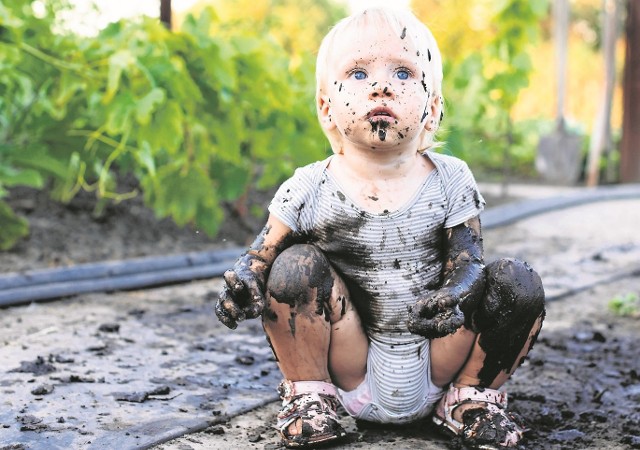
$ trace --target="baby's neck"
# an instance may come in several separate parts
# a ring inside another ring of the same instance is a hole
[[[417,152],[403,153],[391,155],[387,149],[384,154],[366,155],[354,152],[335,155],[329,165],[328,169],[333,175],[346,195],[354,201],[361,209],[374,214],[397,210],[408,202],[415,194],[433,168],[431,161]]]
[[[416,165],[420,165],[424,159],[416,150],[411,152],[392,150],[370,150],[365,152],[349,149],[338,156],[339,164],[352,176],[362,179],[369,179],[373,178],[390,180],[393,179],[406,178],[417,169]]]

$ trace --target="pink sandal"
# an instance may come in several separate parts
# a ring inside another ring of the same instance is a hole
[[[462,388],[455,388],[452,384],[439,403],[433,418],[434,423],[443,429],[451,432],[462,439],[465,444],[480,449],[499,449],[516,446],[527,430],[514,415],[506,411],[508,401],[506,392],[485,388],[466,387]],[[469,403],[480,403],[476,408],[470,408],[463,412],[462,423],[453,418],[453,412],[460,406]]]
[[[290,448],[310,446],[344,437],[347,433],[339,423],[337,413],[338,402],[336,397],[337,389],[333,384],[319,381],[303,381],[293,382],[285,379],[278,387],[279,394],[283,401],[281,409],[277,417],[278,421],[276,427],[282,438],[283,445]],[[299,418],[301,422],[301,434],[292,435],[289,431],[289,426],[295,423]]]

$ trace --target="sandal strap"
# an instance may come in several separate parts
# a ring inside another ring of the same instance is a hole
[[[507,403],[507,393],[493,389],[472,387],[455,388],[452,384],[441,400],[433,416],[433,421],[439,426],[450,431],[454,434],[463,438],[465,442],[473,443],[475,448],[495,448],[512,447],[518,443],[526,430],[516,419],[513,415],[506,411]],[[478,445],[476,433],[478,424],[483,421],[492,422],[499,415],[501,423],[506,424],[502,432],[503,436],[499,437],[502,441],[494,444]],[[471,402],[483,402],[487,406],[479,406],[482,412],[474,417],[470,417],[467,424],[454,419],[453,414],[455,410],[464,404]]]
[[[446,402],[450,405],[457,405],[466,402],[473,401],[484,402],[496,405],[506,409],[508,402],[508,396],[506,392],[487,388],[469,387],[455,388],[452,385],[445,395],[447,396]]]
[[[278,387],[278,392],[282,400],[289,401],[298,396],[306,394],[322,394],[328,396],[336,397],[338,393],[336,387],[331,383],[319,381],[299,381],[283,380]]]
[[[277,416],[276,429],[282,437],[282,441],[286,447],[297,447],[313,445],[344,437],[346,432],[339,423],[337,412],[338,402],[337,397],[337,389],[333,384],[319,381],[299,381],[283,380],[278,387],[279,394],[283,400],[281,409]],[[301,433],[293,435],[290,433],[289,426],[300,419]]]

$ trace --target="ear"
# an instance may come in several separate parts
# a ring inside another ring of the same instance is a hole
[[[429,113],[427,117],[425,122],[424,127],[427,131],[432,132],[438,129],[440,122],[440,117],[442,109],[441,100],[441,96],[435,93],[430,96],[428,109]]]
[[[326,131],[330,131],[336,128],[336,126],[332,119],[331,114],[331,109],[330,100],[327,95],[320,95],[317,99],[317,105],[318,115],[322,128]]]

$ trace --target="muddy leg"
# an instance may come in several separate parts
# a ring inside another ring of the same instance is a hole
[[[541,327],[544,316],[544,292],[540,278],[526,263],[510,259],[502,259],[488,265],[485,269],[486,285],[483,297],[473,318],[474,332],[464,326],[454,334],[446,337],[433,340],[431,354],[433,381],[437,386],[444,386],[451,382],[467,386],[478,386],[496,388],[504,383],[522,361],[533,345]]]
[[[368,342],[357,314],[350,301],[347,288],[320,250],[311,245],[295,245],[284,251],[273,264],[267,284],[266,306],[263,315],[263,325],[268,339],[285,379],[292,381],[321,381],[333,383],[346,390],[355,389],[365,377]],[[344,431],[335,421],[325,420],[317,432],[300,417],[288,425],[285,433],[289,439],[304,441],[313,438],[315,432],[322,434],[327,429],[341,435]]]
[[[433,382],[447,384],[451,379],[453,388],[474,388],[472,392],[485,392],[485,388],[496,389],[503,385],[522,362],[534,344],[542,326],[545,313],[544,304],[544,292],[540,278],[526,263],[511,259],[502,259],[486,266],[486,285],[483,297],[473,317],[474,333],[465,328],[448,337],[434,340],[432,344],[432,364],[440,366],[434,372],[439,377]],[[522,427],[514,417],[503,409],[482,401],[468,401],[459,403],[452,412],[453,419],[464,424],[464,439],[473,444],[488,443],[500,446],[515,446],[522,435]],[[436,413],[442,417],[447,402],[453,401],[445,395]],[[459,372],[455,365],[466,358]]]
[[[281,370],[286,379],[294,381],[329,381],[346,390],[353,389],[364,379],[368,342],[359,318],[350,300],[348,289],[319,249],[311,245],[295,245],[284,251],[276,260],[272,266],[267,284],[267,303],[263,317],[263,325]]]
[[[544,301],[544,290],[539,275],[525,263],[512,259],[501,259],[486,266],[486,283],[485,294],[474,317],[475,328],[480,332],[469,360],[459,375],[457,381],[469,386],[481,386],[496,389],[504,384],[515,370],[522,363],[534,344],[540,331],[545,314]]]

